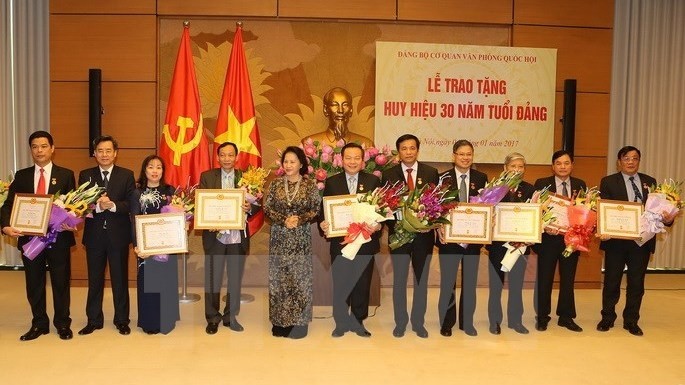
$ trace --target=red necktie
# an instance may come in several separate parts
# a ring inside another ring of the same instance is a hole
[[[406,170],[407,174],[407,183],[409,191],[411,191],[415,188],[413,179],[412,174],[413,169],[411,168],[409,168]]]
[[[46,194],[46,184],[44,174],[44,169],[40,167],[40,174],[36,191],[36,194]]]

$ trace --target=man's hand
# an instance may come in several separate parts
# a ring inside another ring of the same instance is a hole
[[[18,237],[22,235],[22,232],[10,226],[7,226],[2,228],[2,232],[7,235],[14,238]]]
[[[110,198],[104,193],[99,199],[98,197],[97,203],[101,210],[105,211],[110,209],[114,207],[114,202],[110,200]]]

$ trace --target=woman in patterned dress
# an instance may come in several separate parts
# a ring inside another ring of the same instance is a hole
[[[274,180],[270,185],[269,190],[264,206],[264,211],[271,221],[269,264],[269,317],[272,324],[272,335],[279,337],[302,338],[308,334],[308,324],[312,321],[313,283],[313,270],[310,222],[317,217],[321,199],[314,180],[306,177],[308,163],[303,149],[292,146],[285,149],[281,157],[281,163],[286,175]]]
[[[152,256],[145,259],[138,257],[137,289],[138,327],[148,334],[155,334],[160,333],[167,334],[174,329],[176,321],[180,320],[178,288],[178,264],[176,255]],[[164,183],[164,165],[162,159],[156,155],[150,155],[143,161],[136,189],[131,197],[130,206],[131,221],[135,224],[135,215],[159,214],[163,206],[167,205],[176,189]],[[138,253],[135,226],[131,226],[134,249]]]

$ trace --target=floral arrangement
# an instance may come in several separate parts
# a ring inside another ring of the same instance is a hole
[[[589,243],[597,223],[597,202],[600,193],[597,187],[581,189],[572,201],[572,204],[567,207],[569,225],[564,238],[566,247],[562,254],[563,256],[567,257],[577,250],[584,251],[589,251]]]
[[[256,204],[263,197],[264,191],[264,186],[266,179],[270,173],[270,171],[263,168],[250,165],[247,170],[243,172],[237,186],[246,190],[246,198],[250,204]]]
[[[195,205],[195,191],[199,185],[195,185],[183,187],[178,186],[172,196],[168,197],[168,204],[161,208],[161,213],[177,212],[181,212],[185,213],[186,221],[191,221],[193,217]]]
[[[666,231],[664,227],[664,214],[673,217],[679,212],[683,205],[680,197],[682,190],[683,181],[678,182],[672,179],[668,179],[649,188],[649,192],[640,224],[641,230],[640,239],[636,240],[636,243],[641,246],[654,237],[657,233],[661,233]]]
[[[95,203],[106,188],[95,185],[89,188],[86,187],[92,182],[88,181],[79,186],[75,189],[65,194],[57,193],[53,198],[53,204],[51,210],[48,227],[48,233],[44,236],[34,236],[22,247],[24,254],[28,259],[32,260],[46,248],[53,244],[56,240],[58,233],[62,231],[62,224],[72,228],[77,226],[83,222],[83,217],[89,216],[95,207]]]
[[[12,179],[11,175],[10,175],[7,180],[4,180],[0,179],[0,207],[2,206],[7,198],[9,187],[12,181]]]
[[[496,204],[500,202],[509,191],[517,188],[522,179],[522,173],[513,171],[503,171],[499,176],[494,178],[486,184],[484,188],[480,190],[478,195],[470,197],[470,203],[481,203]]]
[[[413,241],[417,233],[422,232],[426,232],[436,228],[443,224],[450,224],[450,221],[446,218],[446,214],[453,208],[457,206],[458,190],[450,190],[449,185],[443,183],[445,178],[444,175],[437,185],[431,183],[409,192],[400,211],[402,217],[395,223],[394,232],[389,239],[389,248],[396,249],[405,244]]]

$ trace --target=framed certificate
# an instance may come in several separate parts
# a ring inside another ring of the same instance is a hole
[[[242,206],[245,199],[245,190],[241,189],[197,189],[195,193],[195,202],[194,225],[195,229],[229,230],[245,228],[246,216]]]
[[[10,220],[10,226],[15,228],[23,233],[23,235],[34,235],[43,236],[47,233],[50,215],[52,207],[52,195],[44,195],[17,193],[14,200]]]
[[[347,230],[353,219],[352,216],[352,207],[354,203],[358,202],[357,195],[353,194],[347,195],[327,196],[323,197],[324,220],[328,222],[327,238],[344,236],[347,234]]]
[[[540,203],[500,203],[495,206],[495,224],[493,232],[493,241],[510,241],[530,243],[540,243],[542,230],[541,213],[542,211]]]
[[[459,203],[458,206],[451,210],[447,217],[451,223],[445,226],[445,243],[488,244],[492,243],[492,222],[493,206],[488,204],[463,203]]]
[[[643,211],[643,207],[641,202],[634,202],[611,200],[599,199],[597,205],[597,231],[599,235],[607,235],[612,238],[627,239],[640,239],[640,221]]]
[[[186,222],[184,213],[167,213],[163,214],[135,215],[135,224],[137,244],[140,256],[144,256],[168,254],[183,253],[188,252],[188,248],[187,233],[185,227]]]
[[[549,194],[549,206],[555,218],[553,222],[546,227],[550,228],[555,229],[561,233],[565,233],[568,228],[569,224],[568,219],[568,211],[567,209],[572,203],[571,199],[565,196],[556,194]]]

